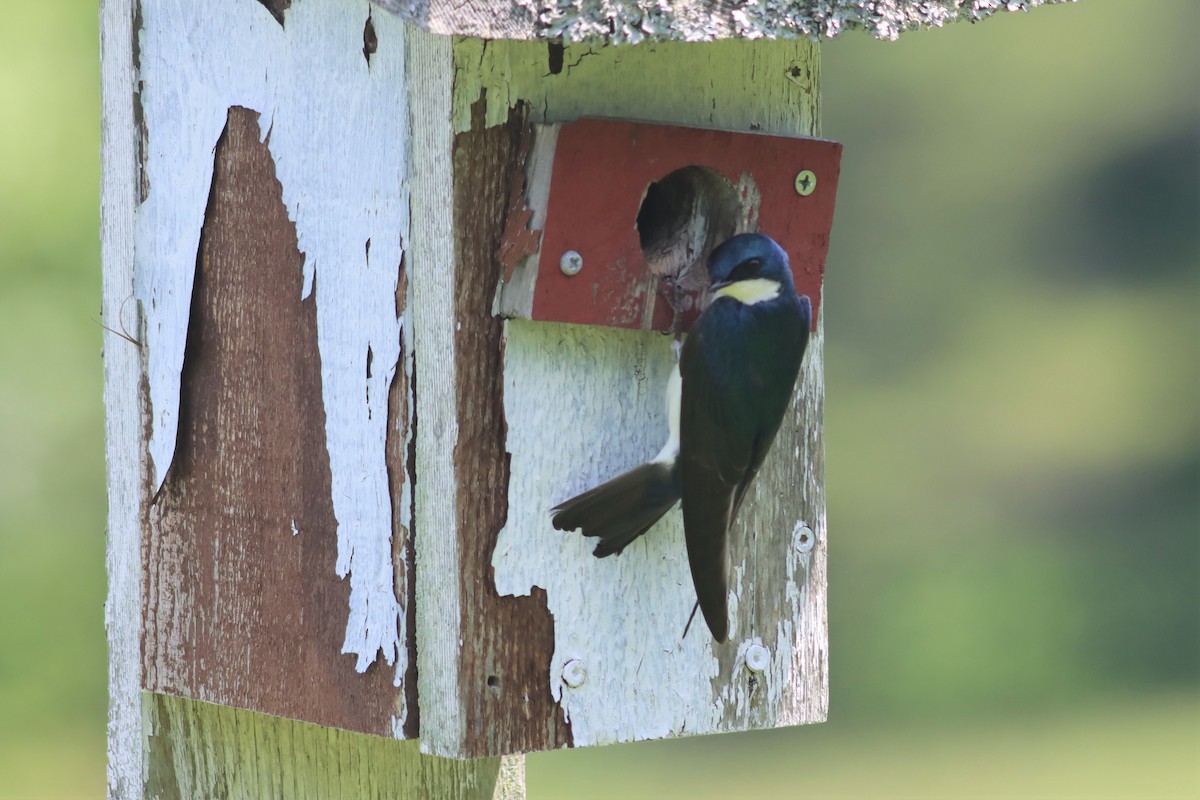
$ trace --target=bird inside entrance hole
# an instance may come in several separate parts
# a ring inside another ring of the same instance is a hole
[[[653,526],[677,502],[681,502],[687,551],[699,608],[715,640],[722,643],[728,638],[728,536],[737,512],[774,439],[790,401],[808,340],[813,314],[808,296],[797,295],[786,252],[767,235],[751,233],[735,235],[714,249],[708,261],[710,302],[685,340],[668,386],[669,439],[654,459],[552,508],[552,524],[559,530],[577,530],[600,539],[593,553],[599,558],[618,553]]]

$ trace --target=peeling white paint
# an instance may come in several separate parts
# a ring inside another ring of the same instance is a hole
[[[786,561],[789,600],[796,611],[792,618],[799,621],[797,628],[780,626],[779,642],[790,642],[790,646],[775,657],[790,658],[789,673],[794,675],[806,670],[815,670],[821,676],[815,685],[824,687],[816,692],[812,681],[793,681],[784,687],[785,699],[778,725],[799,724],[809,719],[826,719],[828,714],[828,659],[827,562],[826,541],[828,536],[824,479],[824,447],[821,431],[815,427],[801,431],[801,463],[821,463],[821,472],[805,471],[801,493],[812,499],[809,506],[816,515],[811,519],[797,520],[792,532],[792,545],[788,550]],[[799,379],[799,391],[813,397],[817,404],[816,417],[823,419],[824,399],[824,315],[818,317],[816,331],[812,334]],[[806,532],[812,541],[806,546],[800,546],[800,539]]]
[[[816,548],[800,548],[801,519],[776,533],[762,527],[760,534],[777,538],[760,556],[785,563],[772,580],[782,580],[782,605],[769,611],[777,621],[757,632],[739,630],[739,610],[746,603],[755,615],[756,592],[747,563],[731,563],[729,604],[730,644],[716,646],[701,621],[684,640],[681,636],[695,599],[678,508],[620,555],[598,560],[591,553],[596,540],[552,529],[549,507],[651,458],[669,425],[662,393],[675,366],[671,339],[654,333],[512,320],[505,327],[504,396],[510,468],[508,517],[492,557],[497,591],[502,595],[528,595],[534,586],[543,587],[554,622],[556,647],[548,675],[551,692],[568,717],[576,747],[815,721],[824,717],[823,693],[800,703],[794,695],[824,681],[813,676],[824,647],[824,598],[807,591]],[[821,379],[821,335],[815,335],[797,391],[810,394]],[[759,671],[746,669],[746,655],[755,645],[765,649]],[[802,463],[814,463],[808,444],[819,446],[818,431],[805,431]],[[808,474],[803,494],[821,497],[819,477]],[[750,499],[742,516],[764,519],[767,512]],[[573,686],[571,662],[586,665],[586,679]],[[580,409],[606,409],[602,414],[580,413]],[[737,649],[730,668],[729,646]]]
[[[663,392],[675,364],[670,338],[653,333],[513,320],[506,323],[504,400],[511,460],[508,521],[500,533],[493,559],[497,591],[502,595],[529,595],[533,586],[543,587],[554,619],[556,648],[550,666],[550,687],[571,724],[576,747],[711,731],[722,717],[711,690],[720,665],[702,623],[681,640],[694,600],[679,511],[675,510],[620,555],[598,560],[591,553],[597,540],[552,529],[548,509],[554,504],[653,457],[669,427]],[[586,679],[573,688],[564,676],[564,667],[574,660],[586,665]],[[580,409],[606,408],[605,414],[580,413]]]
[[[211,183],[214,150],[232,105],[244,106],[260,113],[260,130],[272,153],[289,218],[295,221],[300,249],[304,254],[304,298],[315,292],[323,396],[338,541],[337,573],[350,578],[350,606],[343,652],[357,655],[356,669],[363,671],[381,655],[401,676],[406,669],[405,620],[395,596],[391,546],[391,508],[384,455],[389,387],[399,362],[401,323],[395,312],[396,281],[408,231],[406,171],[408,119],[404,87],[405,23],[381,13],[372,17],[379,46],[368,63],[363,53],[363,31],[370,8],[366,0],[294,0],[281,27],[261,3],[238,0],[157,0],[144,4],[140,48],[143,114],[149,140],[143,163],[150,191],[137,216],[136,292],[143,310],[152,427],[150,445],[154,487],[160,486],[173,458],[178,420],[180,380],[198,245]]]
[[[137,130],[132,99],[136,84],[133,56],[133,0],[106,0],[100,4],[101,104],[101,254],[103,265],[102,313],[105,324],[103,333],[105,425],[105,456],[108,490],[106,567],[109,589],[104,607],[108,648],[107,797],[139,800],[148,758],[142,747],[143,721],[141,704],[143,575],[141,514],[146,502],[140,385],[142,377],[142,351],[115,332],[126,327],[125,311],[134,309],[127,301],[133,295],[134,211],[137,200]]]

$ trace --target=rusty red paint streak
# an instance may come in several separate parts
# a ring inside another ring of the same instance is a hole
[[[524,259],[538,252],[542,232],[530,229],[533,214],[526,204],[526,182],[524,169],[528,156],[530,145],[530,129],[526,125],[519,146],[518,158],[508,199],[505,224],[497,254],[497,258],[502,266],[502,280],[507,283],[511,280],[514,269]]]
[[[532,319],[633,328],[641,328],[646,291],[655,286],[649,280],[636,229],[637,214],[647,185],[688,164],[714,169],[736,186],[744,173],[751,176],[762,196],[757,230],[773,237],[788,252],[798,291],[812,298],[815,325],[833,216],[842,145],[831,141],[602,120],[584,120],[563,126],[558,136],[533,305]],[[559,268],[560,255],[570,249],[583,255],[584,269],[574,277],[564,275]],[[795,191],[795,175],[804,168],[814,172],[818,182],[815,193],[803,198]],[[662,296],[657,297],[652,327],[666,331],[673,315]]]

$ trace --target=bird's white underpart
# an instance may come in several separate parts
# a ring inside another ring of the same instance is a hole
[[[666,397],[668,412],[669,435],[667,441],[651,463],[673,463],[678,456],[680,440],[680,424],[681,390],[682,384],[678,360],[681,347],[681,343],[676,341],[673,345],[676,361],[667,383]]]
[[[782,287],[778,281],[765,278],[755,278],[734,282],[722,287],[713,294],[714,299],[722,297],[729,297],[745,305],[752,305],[779,297]]]

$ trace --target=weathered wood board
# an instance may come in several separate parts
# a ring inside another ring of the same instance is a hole
[[[108,647],[107,784],[108,798],[141,798],[145,763],[143,744],[144,720],[141,711],[141,529],[147,497],[142,352],[134,337],[139,331],[137,306],[130,302],[134,292],[135,213],[139,198],[139,128],[135,113],[135,14],[133,0],[103,0],[100,17],[101,74],[103,102],[101,121],[101,202],[102,314],[106,328],[103,339],[106,479],[108,493],[106,567],[109,586],[104,611]]]
[[[292,800],[329,800],[333,798],[376,800],[416,797],[443,800],[519,800],[525,793],[511,790],[514,783],[524,786],[519,763],[504,764],[500,758],[468,760],[442,759],[421,754],[416,741],[395,741],[177,697],[145,694],[147,766],[144,795],[149,800],[185,800],[215,798],[226,800],[264,800],[271,797]]]
[[[200,242],[183,368],[179,433],[174,460],[150,509],[145,549],[146,615],[142,640],[144,687],[347,729],[391,734],[407,703],[415,704],[415,684],[406,699],[394,686],[392,671],[379,664],[357,674],[352,656],[330,657],[341,650],[351,587],[336,578],[337,542],[327,451],[316,316],[317,292],[300,299],[304,259],[282,202],[268,147],[259,140],[258,113],[234,106],[217,146],[211,191]],[[390,444],[388,471],[394,479],[391,495],[398,498],[406,470],[401,429]],[[407,406],[407,379],[397,370],[390,386],[395,404]],[[393,540],[403,567],[407,530],[399,526]],[[397,595],[407,596],[407,585],[397,580]]]
[[[521,596],[540,588],[553,617],[555,650],[550,663],[550,685],[571,726],[574,746],[579,746],[819,721],[825,718],[824,547],[813,547],[825,534],[820,440],[821,372],[819,360],[808,360],[789,421],[769,457],[731,537],[731,637],[726,645],[715,645],[701,623],[682,636],[695,599],[684,545],[681,515],[677,509],[619,556],[597,561],[591,554],[595,541],[551,529],[545,508],[653,457],[666,437],[667,425],[663,388],[674,362],[669,337],[647,332],[512,320],[505,329],[505,411],[510,462],[509,514],[492,562],[499,594]]]
[[[407,224],[405,141],[407,114],[402,91],[405,24],[385,16],[376,21],[363,1],[356,16],[341,2],[311,0],[288,7],[283,25],[261,3],[227,0],[203,8],[176,0],[143,3],[139,36],[144,200],[138,209],[135,293],[142,315],[150,422],[151,492],[144,560],[143,684],[146,688],[375,733],[402,736],[414,696],[407,630],[409,495],[409,368],[401,330],[407,295],[401,268]],[[363,49],[368,29],[375,51]]]
[[[361,1],[307,0],[290,4],[227,0],[201,6],[177,0],[105,0],[101,9],[104,104],[103,232],[106,401],[110,495],[107,623],[110,645],[109,796],[133,799],[155,793],[145,782],[155,770],[182,768],[195,726],[180,730],[169,751],[147,745],[154,691],[394,738],[417,735],[412,589],[411,489],[412,389],[411,336],[403,330],[409,292],[403,264],[408,225],[407,160],[408,111],[402,82],[407,25]],[[266,748],[283,728],[246,723],[240,730]],[[226,709],[234,723],[248,712]]]
[[[423,747],[433,753],[468,756],[812,722],[824,719],[827,698],[822,410],[822,334],[813,338],[797,400],[741,518],[733,559],[737,638],[719,649],[701,634],[679,641],[693,599],[676,515],[619,558],[597,562],[580,536],[550,530],[548,508],[589,483],[634,466],[653,454],[665,436],[661,398],[668,361],[668,343],[658,334],[499,320],[489,313],[504,268],[497,256],[524,126],[595,116],[799,135],[816,135],[818,54],[808,42],[753,42],[601,48],[520,43],[444,39],[415,33],[410,42],[409,76],[421,90],[414,97],[412,272],[417,374],[418,668]],[[449,218],[457,235],[449,243],[433,231]],[[760,672],[746,670],[748,654]]]

